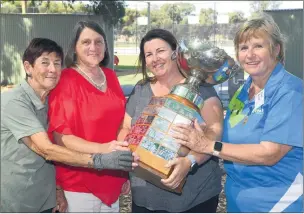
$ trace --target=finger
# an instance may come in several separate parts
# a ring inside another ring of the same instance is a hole
[[[59,212],[62,213],[66,211],[66,209],[64,205],[61,205],[59,208]]]
[[[195,119],[194,124],[194,128],[199,131],[202,131],[202,129],[200,125],[201,124],[199,124],[197,119]]]
[[[55,213],[57,209],[57,205],[52,209],[52,213]]]
[[[140,158],[138,154],[134,152],[132,154],[134,161],[136,161],[140,160]]]
[[[179,139],[175,139],[175,142],[179,144],[184,146],[189,147],[190,143],[187,141],[186,141]]]
[[[128,161],[119,161],[119,165],[125,167],[130,167],[131,169],[132,165],[132,162]]]
[[[181,183],[176,183],[172,188],[172,189],[176,189],[180,184]]]
[[[118,145],[116,146],[115,146],[114,150],[119,151],[130,151],[130,148],[123,146]]]
[[[133,156],[131,155],[122,155],[119,157],[119,161],[126,162],[130,163],[130,165],[133,161]]]
[[[133,169],[138,166],[138,163],[133,162],[132,165],[132,169]]]
[[[122,146],[126,147],[130,145],[129,144],[127,141],[116,141],[116,145]]]
[[[180,132],[185,133],[183,132],[187,132],[190,130],[187,130],[191,127],[189,125],[181,124],[174,124],[176,125],[172,125],[171,129],[176,132]]]
[[[189,139],[189,131],[187,135],[187,133],[172,133],[171,135],[174,139],[178,139],[188,141]]]
[[[67,212],[68,206],[68,204],[66,202],[63,207],[62,205],[62,213]]]
[[[169,180],[169,178],[165,179],[161,179],[161,182],[166,186],[173,189],[174,185],[174,183],[171,183],[173,182]]]
[[[163,183],[167,185],[170,185],[171,187],[175,186],[173,185],[177,183],[175,182],[179,182],[180,178],[179,177],[179,167],[176,166],[173,170],[169,177],[167,179],[163,179]],[[178,159],[176,157],[175,161],[175,165],[179,163]]]
[[[165,166],[165,167],[169,167],[168,168],[173,166],[177,164],[177,158],[175,158],[173,159],[168,161],[166,165]]]

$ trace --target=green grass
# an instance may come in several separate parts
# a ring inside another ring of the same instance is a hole
[[[119,64],[117,65],[122,66],[131,66],[136,67],[137,65],[138,55],[117,55],[117,56],[119,59]]]
[[[123,48],[124,47],[135,47],[140,44],[135,45],[137,44],[135,43],[123,43],[117,42],[113,45],[115,45],[115,47]]]
[[[131,84],[135,84],[140,80],[142,79],[142,75],[140,72],[139,74],[135,75],[137,74],[131,74],[123,76],[119,76],[118,78],[121,85]]]

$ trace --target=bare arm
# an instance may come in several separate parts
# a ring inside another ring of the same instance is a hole
[[[222,150],[219,156],[223,159],[248,165],[267,165],[271,166],[278,162],[292,147],[288,145],[281,144],[273,142],[262,141],[258,144],[232,144],[223,142]],[[183,134],[176,135],[175,137],[180,144],[187,146],[195,151],[200,153],[204,153],[210,155],[212,154],[215,142],[216,141],[212,140],[213,131],[206,126],[203,131],[198,131],[195,140],[191,141],[186,140],[189,132],[194,129],[185,125],[179,125],[175,130]]]
[[[92,158],[90,154],[86,154],[74,151],[71,150],[51,143],[49,139],[47,134],[44,132],[40,132],[27,137],[22,138],[23,141],[28,147],[39,155],[43,157],[47,160],[49,160],[63,163],[69,165],[75,166],[86,167],[90,168],[93,166],[93,162]]]
[[[98,169],[98,170],[109,169],[129,171],[138,165],[135,161],[139,160],[137,156],[129,151],[115,151],[105,154],[93,154],[93,155],[82,153],[68,149],[64,147],[53,144],[49,141],[47,134],[44,132],[39,132],[28,137],[23,137],[22,139],[25,144],[33,151],[47,160],[63,163],[67,165],[84,167]]]
[[[130,117],[128,113],[125,113],[124,119],[122,124],[118,133],[118,141],[123,141],[129,132],[130,132],[131,128],[131,122],[132,118]]]
[[[104,143],[102,144],[88,141],[74,135],[65,135],[54,131],[53,134],[55,142],[59,145],[69,148],[69,149],[83,153],[93,154],[94,153],[102,153],[100,154],[108,153],[114,150],[122,150],[126,151],[130,150],[126,147],[129,145],[125,142],[112,141],[108,143]]]
[[[292,146],[286,145],[270,142],[263,141],[258,144],[235,144],[223,143],[222,150],[220,154],[220,157],[226,160],[240,163],[250,165],[266,165],[270,166],[275,164],[284,156],[291,150]],[[206,153],[211,154],[213,149],[214,142],[212,142],[209,147],[206,148]]]

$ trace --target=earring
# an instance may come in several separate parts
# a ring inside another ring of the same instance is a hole
[[[175,60],[177,57],[176,51],[173,51],[172,55],[171,56],[171,60]]]

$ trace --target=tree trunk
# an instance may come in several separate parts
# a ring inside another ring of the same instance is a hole
[[[22,0],[21,3],[22,10],[22,14],[26,14],[27,12],[27,0]]]

